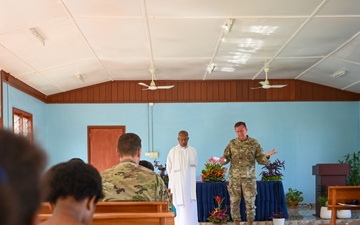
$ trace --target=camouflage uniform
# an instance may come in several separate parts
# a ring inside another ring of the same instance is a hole
[[[228,191],[230,196],[230,201],[231,215],[233,220],[241,221],[240,209],[241,195],[242,190],[244,196],[246,208],[247,221],[254,221],[256,211],[255,200],[257,193],[256,181],[255,160],[260,164],[267,164],[269,159],[266,156],[257,140],[249,137],[246,140],[242,141],[237,138],[230,141],[225,150],[223,156],[226,160],[226,164],[230,162]]]
[[[124,161],[102,172],[101,175],[102,179],[104,196],[103,201],[107,202],[110,201],[167,201],[169,206],[169,211],[171,211],[171,206],[169,197],[166,186],[160,176],[153,171],[141,166],[138,166],[135,162],[131,161]]]

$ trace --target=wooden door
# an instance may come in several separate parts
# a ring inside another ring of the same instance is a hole
[[[125,126],[88,126],[88,160],[89,164],[93,165],[100,172],[115,165],[119,163],[119,159],[116,153],[117,149],[118,138],[125,132]]]

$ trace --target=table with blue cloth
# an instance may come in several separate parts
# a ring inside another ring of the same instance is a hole
[[[287,219],[288,218],[288,214],[286,206],[286,201],[284,193],[283,185],[281,181],[257,181],[257,191],[258,193],[255,202],[256,208],[256,212],[255,221],[266,221],[270,220],[271,214],[275,211],[280,211],[284,213]],[[229,195],[227,189],[227,182],[204,182],[198,181],[196,185],[197,198],[198,220],[200,222],[207,222],[207,218],[217,205],[215,198],[215,196],[219,196],[224,199],[222,205],[225,205],[227,207],[229,215],[231,216],[230,211],[230,200]],[[246,210],[244,198],[242,197],[240,208],[240,212],[242,220],[246,221]]]

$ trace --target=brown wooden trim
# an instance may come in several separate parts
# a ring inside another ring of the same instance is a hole
[[[2,80],[3,76],[3,72],[1,69],[0,74],[0,128],[3,128],[3,111],[4,113],[3,108],[3,78]]]
[[[210,80],[206,81],[198,80],[176,81],[157,81],[157,85],[166,85],[175,84],[174,88],[166,90],[146,91],[142,86],[138,85],[138,81],[111,81],[64,92],[46,96],[5,72],[1,70],[1,76],[3,80],[18,89],[46,103],[52,104],[65,103],[146,103],[150,102],[163,103],[188,102],[263,102],[294,101],[360,101],[360,94],[355,93],[317,84],[299,80],[281,79],[272,79],[272,84],[280,84],[284,83],[289,84],[285,87],[280,89],[251,89],[251,87],[257,87],[260,80]],[[141,81],[147,83],[151,81]]]
[[[31,87],[18,79],[6,72],[2,70],[1,71],[1,75],[3,82],[5,82],[17,89],[26,93],[29,95],[34,97],[46,103],[47,102],[46,98],[48,97],[39,91]]]
[[[358,94],[329,87],[300,80],[272,80],[273,84],[280,84],[285,83],[289,85],[280,89],[251,89],[251,87],[257,87],[260,80],[214,80],[206,81],[192,80],[190,81],[158,81],[158,85],[164,85],[175,84],[174,88],[166,90],[158,90],[154,91],[142,90],[143,88],[137,84],[139,81],[113,81],[90,86],[62,93],[47,96],[47,103],[51,104],[56,103],[140,103],[155,102],[160,103],[183,102],[243,102],[300,101],[360,101],[360,95]],[[83,93],[80,95],[71,95],[71,93]]]

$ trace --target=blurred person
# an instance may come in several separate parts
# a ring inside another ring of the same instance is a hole
[[[16,210],[12,210],[13,218],[9,218],[14,225],[32,225],[37,224],[37,211],[40,205],[40,189],[39,184],[41,175],[45,167],[46,161],[46,157],[43,150],[38,146],[30,142],[22,136],[15,134],[8,130],[0,129],[0,165],[2,169],[2,188],[6,190],[7,188],[10,196],[2,196],[5,198],[5,202],[0,202],[3,206],[7,204],[10,206],[16,207]],[[4,216],[11,216],[10,213]],[[0,213],[7,213],[3,211]],[[9,198],[11,202],[8,202]]]

